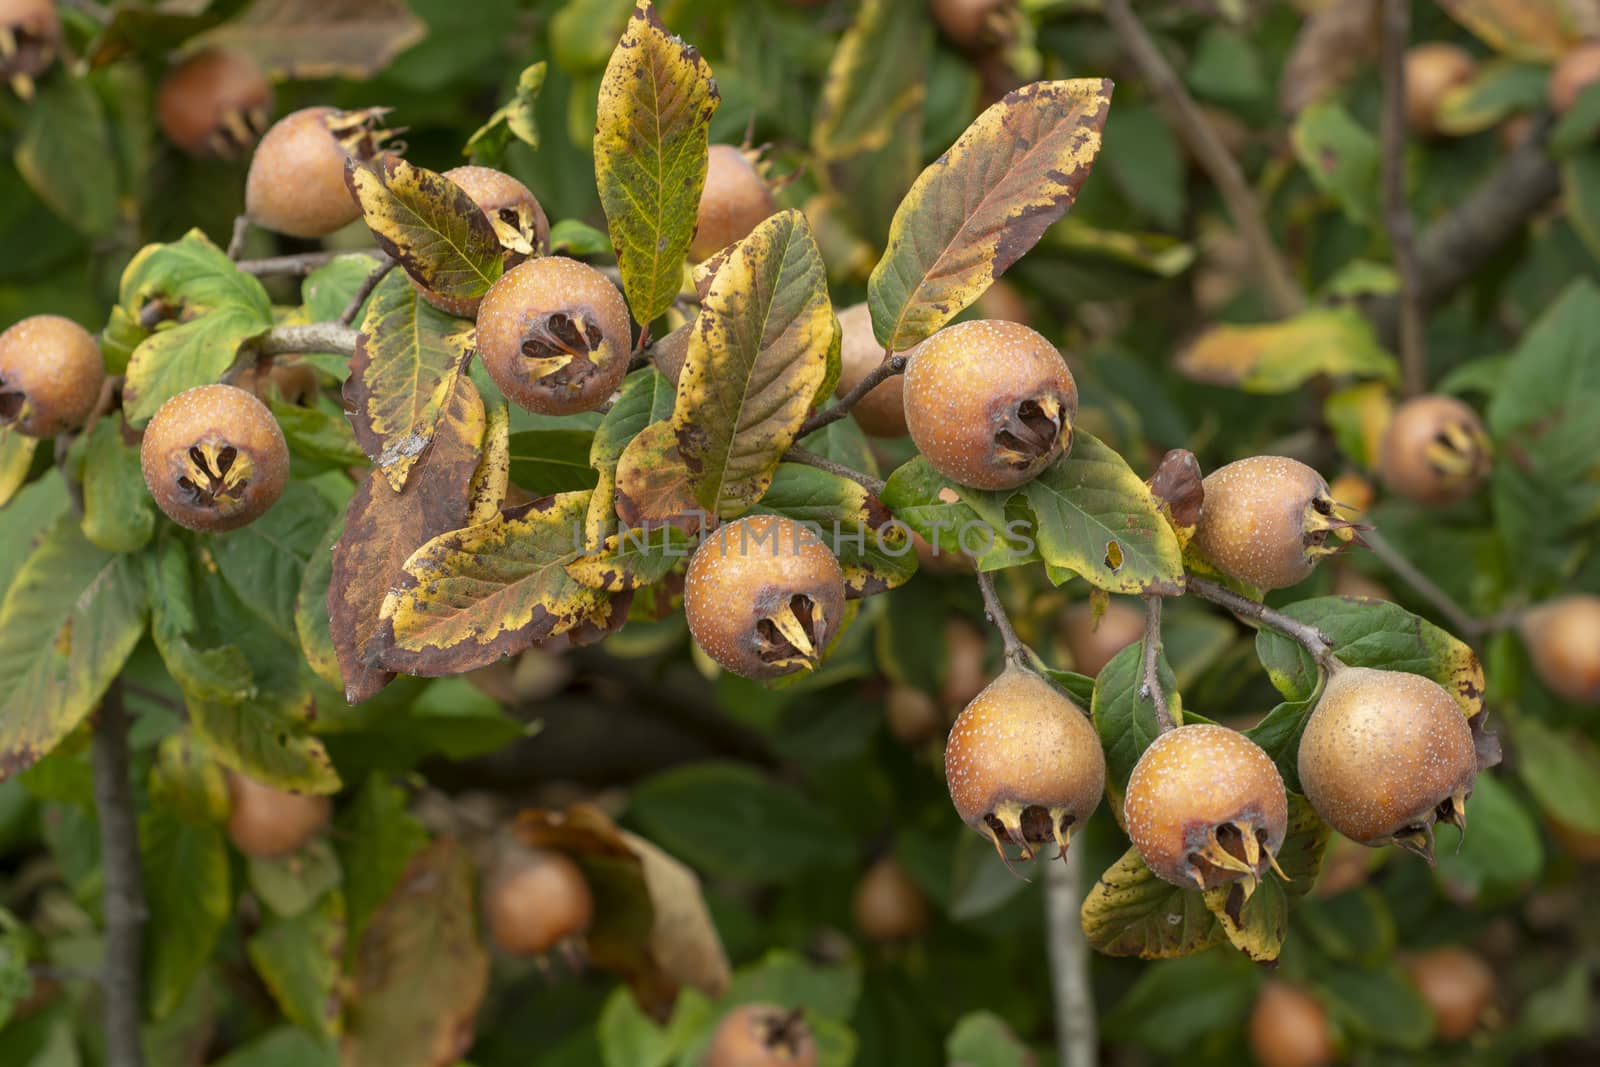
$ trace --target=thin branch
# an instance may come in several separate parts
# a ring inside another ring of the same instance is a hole
[[[131,695],[166,708],[172,711],[181,717],[187,717],[188,713],[186,705],[180,700],[166,695],[156,690],[133,681],[124,679],[121,683],[125,692]]]
[[[1382,71],[1384,99],[1381,123],[1385,222],[1399,278],[1400,345],[1405,393],[1413,397],[1425,391],[1427,385],[1425,327],[1420,278],[1416,254],[1414,227],[1405,187],[1407,132],[1406,95],[1406,52],[1410,34],[1410,0],[1384,0]]]
[[[1025,666],[1030,653],[1017,634],[995,588],[992,575],[980,569],[976,575],[988,618],[997,628],[1002,636],[1004,655],[1008,662],[1020,666]]]
[[[1159,663],[1162,651],[1162,615],[1163,597],[1159,594],[1152,594],[1146,597],[1146,614],[1143,647],[1143,679],[1140,692],[1141,699],[1147,697],[1151,700],[1162,732],[1170,731],[1176,727],[1160,678]]]
[[[1047,864],[1045,901],[1058,1059],[1060,1067],[1094,1067],[1098,1060],[1098,1044],[1096,1016],[1090,972],[1090,954],[1080,919],[1083,845],[1069,848],[1063,862]]]
[[[1411,587],[1443,616],[1458,634],[1469,641],[1501,627],[1501,620],[1495,619],[1484,620],[1475,618],[1454,601],[1452,597],[1425,574],[1376,530],[1367,530],[1362,532],[1362,541],[1381,562]]]
[[[59,435],[54,439],[53,450],[53,461],[63,477],[68,493],[70,506],[74,516],[80,519],[84,516],[85,509],[83,485],[69,463],[69,451],[75,435],[65,433]]]
[[[797,437],[802,438],[842,418],[873,389],[888,379],[905,371],[907,359],[905,354],[888,357],[829,408],[813,413],[801,426]]]
[[[250,343],[251,350],[259,357],[288,354],[329,353],[353,357],[360,334],[354,328],[338,323],[314,323],[310,324],[276,326]]]
[[[137,813],[129,772],[128,721],[118,684],[114,681],[102,701],[92,740],[94,796],[99,824],[104,890],[105,949],[102,981],[105,1003],[106,1067],[143,1067],[144,1057],[141,1042],[141,1022],[143,1003],[143,942],[147,911],[139,852]]]
[[[356,316],[376,288],[398,264],[392,259],[387,259],[370,272],[341,313],[338,322],[347,326],[352,325]]]
[[[241,272],[257,276],[276,275],[305,276],[341,257],[352,255],[365,255],[377,259],[387,259],[386,255],[376,248],[368,249],[323,251],[239,261],[236,265]]]
[[[876,478],[798,446],[792,446],[784,455],[784,460],[805,464],[854,481],[875,496],[880,495],[886,487],[886,482]]]
[[[1323,634],[1314,627],[1296,620],[1273,609],[1236,593],[1217,583],[1190,575],[1187,579],[1186,588],[1204,599],[1227,609],[1237,616],[1258,622],[1295,640],[1325,669],[1334,669],[1338,664],[1331,645]]]
[[[238,261],[242,255],[251,224],[247,215],[241,214],[235,218],[229,243],[226,250],[226,254],[230,260]]]
[[[1258,200],[1238,164],[1213,129],[1134,12],[1128,0],[1104,0],[1105,15],[1126,50],[1156,94],[1174,131],[1183,139],[1215,185],[1246,244],[1277,314],[1284,317],[1298,313],[1305,305],[1305,298],[1291,269],[1274,242]]]

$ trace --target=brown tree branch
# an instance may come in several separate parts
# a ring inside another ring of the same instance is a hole
[[[1332,670],[1338,665],[1331,646],[1324,635],[1314,627],[1291,618],[1265,605],[1249,599],[1214,582],[1190,575],[1187,580],[1187,589],[1204,599],[1225,608],[1237,616],[1258,622],[1291,638],[1301,645],[1322,668]]]
[[[1176,725],[1173,719],[1168,701],[1160,680],[1159,662],[1162,651],[1162,615],[1163,597],[1159,594],[1150,594],[1146,599],[1145,633],[1143,643],[1143,677],[1139,696],[1151,700],[1162,732],[1173,730]]]
[[[1385,566],[1410,586],[1440,614],[1462,638],[1474,644],[1476,638],[1500,628],[1506,623],[1502,618],[1478,619],[1469,613],[1376,530],[1362,531],[1362,541]]]
[[[251,223],[248,216],[243,213],[235,217],[229,242],[226,250],[226,254],[230,260],[238,261],[243,252]]]
[[[1293,316],[1305,307],[1305,297],[1290,266],[1275,244],[1258,201],[1238,164],[1213,129],[1126,0],[1104,0],[1105,15],[1121,43],[1157,95],[1170,125],[1199,161],[1218,190],[1255,263],[1259,277],[1278,316]]]
[[[813,413],[801,426],[797,437],[802,438],[842,418],[873,389],[891,377],[903,373],[906,367],[907,357],[903,354],[888,357],[829,408]]]
[[[118,683],[114,681],[102,700],[93,734],[91,755],[104,884],[105,947],[102,982],[105,1005],[106,1067],[143,1067],[144,1057],[141,1042],[141,1023],[143,1007],[143,942],[147,911],[139,849],[136,806],[130,778],[127,717]]]
[[[1384,100],[1381,122],[1385,222],[1399,278],[1398,302],[1401,358],[1405,395],[1419,396],[1427,387],[1424,309],[1416,254],[1414,229],[1405,186],[1407,129],[1406,96],[1406,54],[1410,33],[1410,0],[1383,0],[1382,73]]]
[[[853,481],[860,485],[875,496],[880,495],[886,487],[886,482],[798,446],[793,446],[783,455],[785,460],[811,466]]]
[[[236,265],[241,272],[257,276],[278,275],[305,276],[341,257],[352,255],[364,255],[377,259],[388,259],[379,248],[366,249],[323,251],[239,261]]]
[[[987,617],[996,627],[1002,636],[1004,656],[1008,663],[1026,667],[1029,651],[1018,636],[998,595],[992,575],[980,568],[975,573],[985,607]]]
[[[1098,1060],[1097,1022],[1090,972],[1090,954],[1081,919],[1083,844],[1069,848],[1062,862],[1047,864],[1045,902],[1048,936],[1048,952],[1052,982],[1058,1063],[1063,1067],[1094,1067]]]
[[[250,349],[258,356],[269,356],[289,354],[330,353],[349,357],[354,355],[360,332],[347,325],[336,323],[313,323],[309,324],[279,326],[272,328],[249,343]]]
[[[356,316],[376,288],[398,264],[392,259],[386,259],[372,270],[357,291],[354,293],[339,317],[338,322],[346,326],[351,326]]]

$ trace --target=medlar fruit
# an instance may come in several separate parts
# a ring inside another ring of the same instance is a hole
[[[912,939],[921,935],[928,925],[930,914],[928,903],[921,890],[893,857],[885,857],[870,865],[857,885],[852,901],[852,913],[856,927],[864,937],[872,941],[887,942]]]
[[[209,49],[190,55],[166,72],[157,90],[156,116],[167,138],[185,152],[201,158],[237,159],[254,146],[268,125],[273,101],[272,87],[256,62],[247,54],[227,49]]]
[[[571,938],[581,937],[588,929],[594,916],[593,894],[577,863],[562,853],[543,850],[527,850],[509,854],[484,889],[484,906],[492,938],[501,951],[511,955],[541,955]]]
[[[499,278],[484,297],[477,313],[478,347],[485,370],[508,398],[528,411],[558,416],[592,410],[604,403],[619,386],[631,359],[632,337],[628,308],[619,289],[595,268],[567,257],[549,256],[526,261]]]
[[[1265,591],[1294,585],[1308,577],[1321,557],[1339,551],[1343,543],[1329,544],[1329,533],[1354,527],[1352,523],[1339,517],[1326,481],[1313,468],[1293,459],[1277,456],[1255,456],[1219,468],[1203,480],[1204,499],[1193,541],[1203,555],[1226,575]]]
[[[1267,980],[1255,1000],[1248,1025],[1248,1040],[1251,1051],[1260,1067],[1324,1067],[1335,1062],[1337,1053],[1331,1037],[1327,1012],[1316,998],[1300,988],[1278,980]]]
[[[705,1067],[816,1067],[817,1048],[801,1009],[788,1010],[769,1003],[750,1003],[733,1009],[724,1016],[713,1035],[704,1060]]]
[[[900,743],[908,747],[918,746],[935,736],[945,722],[934,699],[917,687],[906,685],[895,685],[890,689],[885,701],[885,716],[891,735]]]
[[[1465,831],[1465,806],[1477,774],[1477,757],[1470,727],[1460,704],[1438,683],[1416,674],[1341,665],[1333,671],[1304,729],[1298,752],[1298,769],[1304,792],[1320,816],[1341,834],[1370,848],[1392,843],[1432,860],[1433,826],[1440,818]]]
[[[1461,1041],[1472,1034],[1495,996],[1496,982],[1492,968],[1473,952],[1459,946],[1444,946],[1404,961],[1405,969],[1434,1016],[1437,1035],[1446,1041]]]
[[[1162,733],[1143,752],[1130,777],[1124,798],[1125,829],[1143,861],[1154,873],[1169,883],[1203,890],[1242,879],[1247,898],[1268,868],[1277,869],[1276,856],[1283,843],[1287,825],[1287,794],[1277,767],[1261,747],[1239,732],[1217,725],[1196,723]]]
[[[747,236],[759,224],[777,211],[778,206],[768,186],[745,152],[734,146],[716,144],[709,147],[707,176],[698,208],[696,233],[691,245],[690,258],[696,262],[706,259]]]
[[[991,840],[1004,860],[1003,836],[1018,846],[1024,859],[1032,859],[1038,845],[1054,842],[1064,858],[1073,829],[1082,826],[1097,807],[1105,786],[1105,760],[1098,734],[1085,713],[1068,696],[1033,671],[1011,664],[962,711],[949,734],[945,755],[947,785],[956,810],[968,825]]]
[[[1438,132],[1437,121],[1443,100],[1451,90],[1471,79],[1476,72],[1476,63],[1471,54],[1457,45],[1445,42],[1428,42],[1409,48],[1405,58],[1405,106],[1409,125],[1417,134],[1430,135]]]
[[[30,81],[48,69],[61,44],[61,28],[55,0],[0,0],[0,80],[23,79]]]
[[[1018,323],[977,319],[943,328],[915,349],[904,378],[905,419],[914,444],[938,473],[963,485],[990,490],[1012,489],[1031,480],[1070,448],[1079,395],[1074,378],[1058,351],[1042,335]]]
[[[1520,629],[1536,672],[1547,687],[1565,699],[1580,704],[1600,704],[1600,595],[1574,594],[1550,601],[1528,611],[1521,620]]]
[[[272,126],[263,136],[252,159],[246,181],[246,213],[255,225],[293,237],[312,238],[327,236],[362,216],[362,208],[346,184],[346,164],[351,159],[367,163],[378,156],[387,132],[377,128],[383,109],[347,112],[328,107],[311,107],[291,113]]]
[[[531,257],[544,255],[549,249],[549,221],[539,201],[523,183],[502,171],[480,166],[462,166],[444,172],[442,176],[453,182],[469,196],[487,218],[504,248],[504,263],[507,270]],[[475,316],[483,298],[451,298],[429,291],[412,279],[413,284],[430,304],[448,313],[463,317]]]
[[[1085,602],[1073,605],[1063,614],[1061,632],[1075,671],[1090,676],[1096,676],[1119,651],[1142,638],[1145,620],[1143,612],[1129,606],[1121,599],[1111,599],[1101,617],[1095,619],[1092,604]]]
[[[315,796],[284,791],[257,781],[239,773],[229,775],[231,810],[227,824],[227,832],[235,847],[244,854],[260,858],[276,858],[298,851],[329,822],[332,801],[326,796]]]
[[[842,620],[845,596],[842,570],[837,559],[810,530],[790,518],[755,514],[724,525],[705,539],[689,562],[684,589],[684,606],[690,631],[696,643],[720,666],[744,677],[763,680],[816,668]]]
[[[1437,393],[1410,399],[1395,410],[1379,445],[1378,468],[1383,481],[1394,491],[1425,504],[1449,504],[1471,495],[1489,474],[1493,450],[1478,414],[1457,398]]]
[[[869,306],[862,302],[837,314],[842,333],[840,351],[841,365],[836,394],[841,397],[855,388],[884,361],[885,352],[874,336]],[[856,403],[849,414],[867,435],[882,438],[905,437],[907,429],[903,398],[903,375],[894,375],[876,386]]]
[[[94,336],[72,321],[55,315],[39,315],[21,320],[0,334],[0,424],[28,437],[48,437],[81,427],[95,408],[105,376],[102,356]]]
[[[244,526],[264,514],[281,496],[288,479],[289,457],[283,434],[268,408],[255,395],[231,385],[215,384],[192,388],[165,401],[145,429],[141,449],[141,465],[146,484],[160,509],[177,523],[195,531],[220,532]]]
[[[1558,115],[1563,115],[1573,107],[1583,90],[1600,78],[1600,43],[1591,42],[1579,46],[1566,53],[1557,63],[1551,75],[1547,90],[1550,107]]]
[[[1015,0],[931,0],[930,7],[933,16],[940,29],[956,44],[966,51],[985,51],[1007,43],[1012,33],[1011,24],[1015,16]]]

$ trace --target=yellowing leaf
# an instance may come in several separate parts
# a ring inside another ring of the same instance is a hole
[[[613,489],[616,513],[630,528],[650,529],[663,525],[673,525],[687,533],[698,529],[706,515],[695,500],[688,470],[679,452],[676,433],[670,422],[662,421],[648,426],[634,437],[616,463]]]
[[[489,410],[483,440],[482,454],[471,484],[468,516],[465,525],[473,525],[493,519],[504,503],[508,488],[511,462],[510,445],[510,418],[507,404],[502,400]]]
[[[1439,0],[1440,6],[1451,16],[1495,50],[1513,58],[1541,62],[1553,61],[1582,40],[1585,28],[1579,21],[1580,0]]]
[[[840,344],[840,330],[829,301],[825,268],[803,214],[789,209],[769,217],[736,246],[711,283],[691,335],[673,415],[679,447],[696,499],[707,509],[724,518],[736,516],[760,499],[826,380]]]
[[[1157,878],[1132,847],[1103,874],[1085,896],[1079,918],[1090,946],[1105,955],[1156,959],[1186,956],[1224,940],[1224,935],[1197,890],[1186,890]]]
[[[0,427],[0,506],[4,506],[24,483],[31,466],[38,439],[17,433],[9,426]]]
[[[698,205],[707,172],[708,126],[720,100],[710,68],[693,47],[667,32],[650,0],[639,0],[601,80],[594,150],[597,183],[630,307],[636,320],[647,324],[670,308],[682,284],[683,264],[694,235]]]
[[[608,593],[618,593],[647,586],[661,580],[678,565],[686,562],[692,552],[688,539],[677,527],[666,526],[656,529],[628,529],[606,538],[599,551],[581,556],[567,565],[567,571],[575,580],[589,588]]]
[[[472,326],[432,307],[419,296],[403,274],[391,273],[374,291],[363,322],[345,394],[356,439],[368,456],[378,465],[396,492],[403,490],[412,469],[434,439],[435,430],[472,343]]]
[[[926,92],[925,70],[932,37],[926,6],[921,0],[865,0],[856,19],[843,36],[830,61],[811,138],[814,150],[823,160],[835,160],[882,148],[890,139],[902,114],[921,110]]]
[[[1397,373],[1393,358],[1379,346],[1368,322],[1351,309],[1316,310],[1280,322],[1247,326],[1223,325],[1208,329],[1177,357],[1176,364],[1181,373],[1195,381],[1235,387],[1247,392],[1271,394],[1289,392],[1317,375],[1371,378],[1393,381]]]
[[[489,219],[466,192],[448,178],[387,153],[368,166],[352,161],[346,172],[346,183],[364,211],[365,222],[380,247],[416,282],[437,295],[454,299],[475,299],[483,296],[500,276],[504,268],[501,243]]]
[[[503,153],[512,136],[536,150],[541,142],[535,109],[546,77],[547,63],[541,60],[524,69],[520,75],[512,100],[501,106],[486,123],[471,135],[465,147],[465,154],[476,157],[482,155],[497,157]]]
[[[895,214],[886,252],[869,279],[869,298],[877,340],[893,351],[903,351],[925,339],[970,304],[1039,240],[1045,229],[1069,210],[1099,151],[1111,93],[1109,80],[1082,79],[1029,84],[1012,92],[982,113],[945,154],[921,173]]]
[[[1284,842],[1277,856],[1278,865],[1291,880],[1286,881],[1269,871],[1246,901],[1241,883],[1229,883],[1204,892],[1204,904],[1215,916],[1223,933],[1236,948],[1256,962],[1276,961],[1288,932],[1288,915],[1294,901],[1308,893],[1316,880],[1331,831],[1303,796],[1290,793],[1288,822]]]
[[[591,500],[585,527],[585,545],[597,544],[610,530],[615,511],[619,461],[625,450],[646,426],[670,416],[675,399],[672,382],[652,367],[627,376],[616,400],[601,422],[592,440],[589,461],[598,473],[598,482]]]

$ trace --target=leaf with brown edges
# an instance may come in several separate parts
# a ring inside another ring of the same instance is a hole
[[[689,472],[678,450],[678,439],[671,422],[661,421],[650,425],[636,435],[623,451],[615,466],[615,508],[618,516],[630,528],[651,529],[671,524],[688,534],[699,529],[706,516],[693,495]]]
[[[504,267],[501,243],[489,219],[465,191],[448,178],[387,153],[368,165],[352,159],[346,166],[346,183],[363,210],[365,221],[378,245],[419,285],[438,296],[456,299],[480,299],[501,275]]]

